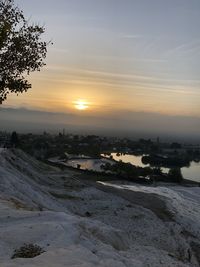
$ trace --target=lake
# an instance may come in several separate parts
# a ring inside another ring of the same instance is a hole
[[[200,182],[200,163],[192,162],[191,162],[190,166],[181,168],[181,171],[184,178],[190,180]],[[136,166],[143,167],[151,166],[148,164],[146,165],[142,163],[142,159],[143,155],[141,156],[132,155],[128,154],[120,154],[120,156],[117,155],[117,153],[111,153],[112,156],[114,160],[118,161],[121,160],[125,163],[130,163]],[[160,168],[164,171],[162,172],[168,172],[169,169],[167,168]],[[103,153],[102,156],[105,156]]]

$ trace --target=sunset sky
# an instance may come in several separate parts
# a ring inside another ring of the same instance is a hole
[[[40,72],[31,75],[32,88],[28,93],[17,96],[10,96],[2,107],[21,108],[52,112],[76,114],[105,117],[111,114],[124,114],[137,112],[156,113],[167,115],[196,117],[200,118],[200,4],[200,0],[56,0],[16,0],[16,2],[30,20],[45,26],[46,30],[44,38],[48,40],[52,40],[54,44],[48,48],[47,66]],[[77,101],[83,107],[77,108]]]

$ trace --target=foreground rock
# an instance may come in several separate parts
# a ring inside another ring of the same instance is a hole
[[[172,187],[144,187],[131,184],[113,183],[92,183],[81,179],[76,172],[59,170],[45,165],[33,159],[20,151],[0,151],[0,267],[16,267],[20,266],[33,267],[62,267],[66,266],[73,267],[90,267],[94,266],[111,267],[170,266],[199,266],[200,238],[200,188]],[[17,258],[11,259],[15,251],[25,244],[37,245],[42,248],[43,253],[33,258]]]

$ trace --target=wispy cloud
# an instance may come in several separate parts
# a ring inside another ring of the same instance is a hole
[[[200,39],[190,42],[181,44],[173,48],[168,50],[164,55],[166,57],[168,57],[176,55],[180,55],[192,53],[199,52],[200,48]]]
[[[74,68],[68,67],[70,68],[60,65],[48,65],[46,69],[52,71],[56,71],[58,74],[68,76],[66,75],[71,75],[74,77],[85,77],[87,78],[92,77],[101,78],[106,80],[106,78],[110,78],[112,81],[115,80],[117,81],[122,80],[128,81],[129,80],[137,80],[151,82],[149,81],[156,82],[164,82],[162,83],[168,82],[173,84],[174,83],[193,84],[200,85],[200,78],[199,80],[195,79],[191,79],[183,78],[184,79],[167,78],[159,77],[158,75],[154,76],[130,73],[102,71],[91,69]],[[46,75],[48,75],[47,72]]]
[[[127,35],[123,35],[122,34],[121,39],[140,39],[144,37],[143,35],[135,34],[136,35],[132,34],[125,34]]]

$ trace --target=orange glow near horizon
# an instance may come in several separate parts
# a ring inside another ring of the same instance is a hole
[[[84,100],[80,99],[74,102],[74,107],[78,110],[82,111],[88,109],[89,107],[88,103]]]

